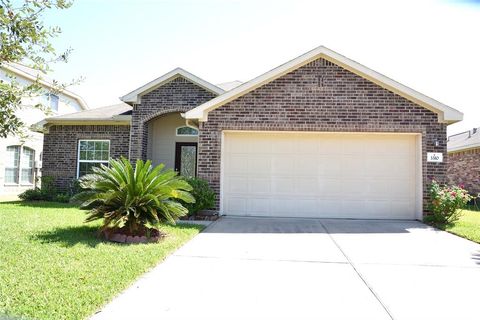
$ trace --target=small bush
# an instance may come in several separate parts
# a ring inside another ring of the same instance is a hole
[[[191,193],[195,199],[194,203],[182,203],[182,205],[188,209],[188,215],[190,216],[196,214],[202,210],[214,208],[215,204],[215,194],[213,190],[209,187],[208,182],[202,179],[196,178],[188,178],[186,180],[193,189]]]
[[[70,185],[67,193],[59,193],[55,187],[54,178],[50,176],[45,176],[41,178],[41,188],[29,189],[19,195],[20,199],[28,201],[53,201],[57,202],[68,203],[73,195],[81,191],[78,180],[74,180]]]
[[[72,195],[64,193],[60,193],[56,195],[55,194],[54,201],[64,203],[69,203]]]
[[[464,208],[465,206],[472,198],[465,189],[459,186],[453,186],[441,185],[434,180],[431,185],[430,189],[431,203],[430,207],[432,214],[426,218],[431,222],[443,224],[452,223],[458,220],[461,213],[460,209]]]
[[[34,189],[29,189],[20,194],[19,195],[18,197],[23,200],[28,201],[37,201],[44,200],[44,196],[41,191],[40,189],[36,188]]]

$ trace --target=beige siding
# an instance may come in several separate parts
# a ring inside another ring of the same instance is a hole
[[[152,160],[153,164],[157,165],[161,163],[165,164],[167,168],[174,168],[175,160],[175,142],[197,142],[199,137],[188,137],[176,136],[176,128],[183,126],[185,126],[185,119],[181,117],[180,113],[171,113],[152,120],[148,125],[148,134],[147,157],[148,159]]]
[[[43,149],[43,134],[33,132],[29,132],[29,137],[24,141],[18,137],[10,136],[0,140],[0,195],[17,194],[27,189],[32,188],[32,185],[26,184],[5,184],[5,154],[7,146],[20,145],[31,148],[35,150],[35,160],[36,172],[39,172],[40,160],[40,154]],[[28,126],[44,119],[47,115],[32,106],[42,102],[42,96],[27,98],[22,99],[23,109],[17,111],[17,116]],[[47,116],[61,115],[80,111],[81,107],[77,101],[66,95],[59,93],[59,103],[58,110]],[[5,71],[0,69],[0,81],[10,82],[10,79]],[[32,82],[27,79],[17,76],[16,81],[22,85],[27,85]]]

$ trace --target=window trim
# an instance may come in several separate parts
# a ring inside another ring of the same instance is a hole
[[[104,164],[107,163],[108,165],[109,160],[80,160],[80,148],[81,142],[90,141],[95,141],[108,142],[108,148],[109,158],[110,160],[111,140],[109,139],[80,139],[78,140],[77,151],[77,163],[76,178],[79,179],[79,175],[80,163],[100,163]]]
[[[181,125],[183,126],[176,127],[175,132],[176,136],[181,137],[198,137],[199,135],[199,129],[196,128],[192,126],[186,125]],[[178,129],[183,128],[186,127],[193,129],[197,131],[197,134],[194,135],[190,134],[178,134]]]

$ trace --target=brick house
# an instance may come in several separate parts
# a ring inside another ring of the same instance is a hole
[[[87,172],[91,167],[107,161],[109,157],[125,156],[131,159],[151,159],[154,164],[163,163],[186,176],[196,176],[206,179],[217,194],[216,210],[228,215],[410,219],[422,219],[427,197],[427,189],[431,177],[446,181],[446,162],[427,162],[427,153],[447,153],[446,126],[462,119],[462,113],[384,76],[323,46],[317,48],[247,82],[225,91],[181,69],[176,69],[122,97],[122,104],[60,117],[47,118],[40,125],[46,131],[43,174],[53,176],[59,188],[66,188],[69,182]]]
[[[447,176],[449,184],[463,185],[471,194],[477,196],[480,192],[480,128],[473,128],[475,129],[450,136],[449,135],[447,145],[448,157]]]

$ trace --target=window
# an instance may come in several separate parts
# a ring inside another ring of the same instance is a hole
[[[26,147],[25,146],[22,150],[21,163],[21,180],[20,178],[21,183],[24,183],[33,184],[34,180],[34,150]]]
[[[51,108],[51,110],[56,111],[58,111],[59,99],[59,98],[57,95],[49,93],[48,93],[44,95],[42,103],[44,105]]]
[[[98,167],[102,164],[107,164],[110,156],[110,140],[79,140],[78,155],[77,178],[92,172],[92,167]]]
[[[8,146],[6,150],[5,173],[5,184],[34,184],[34,173],[35,151],[31,148],[19,146]]]
[[[5,174],[5,183],[10,184],[18,184],[18,177],[20,157],[20,146],[8,146],[6,150]]]
[[[184,126],[176,129],[176,135],[179,136],[198,136],[198,130],[194,128],[188,126]]]

